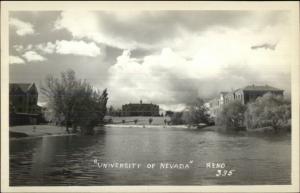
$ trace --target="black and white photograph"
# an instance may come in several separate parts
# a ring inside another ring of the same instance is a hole
[[[9,1],[4,6],[6,22],[1,24],[7,33],[1,47],[1,104],[2,111],[1,116],[1,151],[1,166],[6,172],[2,185],[18,190],[39,187],[41,192],[51,188],[93,187],[147,187],[142,191],[151,191],[151,187],[166,187],[179,186],[178,191],[184,191],[183,187],[225,187],[238,186],[279,187],[273,191],[299,192],[299,167],[294,165],[299,162],[299,97],[299,74],[299,11],[292,8],[299,6],[299,2],[276,3],[266,2],[261,6],[237,9],[238,2],[231,8],[224,2],[224,8],[203,7],[200,2],[176,2],[183,7],[169,9],[165,3],[161,8],[153,1],[148,7],[141,3],[136,9],[133,2],[111,2],[111,9],[96,3],[88,8],[80,8],[80,3],[85,6],[84,1],[59,8],[59,2],[50,4],[50,8],[46,9],[42,2],[35,2],[40,8],[32,8],[24,2],[24,8],[9,9]],[[57,4],[56,9],[50,9],[53,4]],[[72,192],[84,190],[74,188]],[[193,8],[193,3],[200,6]]]

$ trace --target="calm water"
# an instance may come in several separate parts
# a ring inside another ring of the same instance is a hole
[[[69,185],[185,185],[209,185],[228,184],[232,185],[271,184],[290,184],[291,153],[290,136],[280,136],[256,137],[243,134],[224,134],[211,131],[202,131],[174,128],[102,128],[93,136],[61,136],[26,139],[10,140],[10,185],[14,186]],[[140,168],[131,169],[119,168],[99,168],[94,162],[95,158],[100,162],[133,162],[142,164]],[[221,177],[216,177],[217,169],[206,168],[206,162],[217,162],[226,163],[225,170],[235,169],[231,176]],[[181,169],[164,169],[159,167],[161,162],[189,164],[189,168]],[[147,169],[147,163],[156,163],[154,169]]]

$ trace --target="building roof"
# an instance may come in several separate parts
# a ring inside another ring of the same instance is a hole
[[[124,106],[158,106],[158,105],[150,103],[131,103],[127,104],[122,105]]]
[[[34,84],[35,83],[10,83],[10,90],[16,88],[20,88],[23,92],[27,92]]]
[[[229,92],[223,91],[221,92],[220,93],[220,94],[224,94],[224,95],[228,93]]]
[[[283,90],[273,87],[272,87],[268,85],[249,85],[245,87],[240,90],[249,91],[283,91]]]

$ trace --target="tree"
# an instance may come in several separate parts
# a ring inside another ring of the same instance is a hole
[[[114,106],[110,106],[108,109],[108,113],[106,113],[110,116],[114,116],[115,111],[113,107]]]
[[[178,125],[183,124],[185,123],[183,119],[182,120],[183,112],[173,112],[170,120],[170,123],[174,125]]]
[[[220,113],[217,114],[216,123],[219,125],[225,126],[227,130],[228,129],[240,129],[244,127],[244,113],[246,110],[246,106],[244,105],[239,101],[233,101],[229,103],[224,105]]]
[[[98,90],[94,89],[90,84],[85,81],[77,79],[73,70],[69,70],[61,73],[60,79],[52,76],[48,76],[45,81],[45,85],[41,89],[42,93],[48,98],[49,109],[50,107],[53,111],[56,119],[60,124],[66,125],[66,131],[70,133],[69,129],[71,126],[75,132],[78,126],[82,132],[88,134],[93,132],[93,129],[97,124],[102,123],[106,112],[106,107],[108,96],[106,88],[102,93]]]
[[[207,107],[204,106],[204,102],[203,99],[197,98],[196,101],[187,107],[183,114],[183,119],[187,124],[198,125],[199,123],[203,123],[208,124],[209,122],[209,116]]]
[[[165,116],[167,116],[172,117],[174,113],[173,111],[169,111],[169,110],[165,112]]]
[[[246,112],[245,113],[245,121],[247,129],[251,129],[270,126],[270,127],[274,128],[275,131],[278,131],[284,129],[290,130],[291,126],[291,106],[290,101],[286,100],[281,96],[278,96],[268,93],[261,97],[257,98],[255,102],[248,104],[248,108]]]

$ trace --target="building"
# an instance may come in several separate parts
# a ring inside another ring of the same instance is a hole
[[[257,98],[262,96],[267,93],[271,93],[271,94],[283,96],[283,90],[272,87],[268,85],[260,86],[252,85],[250,85],[243,88],[239,89],[238,89],[233,93],[234,95],[234,100],[238,100],[241,101],[242,104],[247,104],[247,103],[255,101]]]
[[[41,121],[42,117],[41,114],[41,109],[42,108],[37,105],[38,97],[38,92],[36,87],[34,83],[11,83],[9,86],[9,97],[10,119],[10,125],[20,125],[33,124],[37,124]]]
[[[38,96],[38,92],[36,87],[34,83],[31,84],[27,83],[12,83],[14,84],[10,84],[9,93],[9,101],[12,106],[14,110],[14,112],[21,113],[35,113],[40,111],[40,107],[37,104]]]
[[[122,115],[125,116],[159,116],[159,106],[151,103],[142,103],[142,101],[139,102],[141,103],[134,103],[126,104],[122,106]]]
[[[210,116],[215,118],[218,112],[224,104],[227,104],[233,101],[239,101],[243,104],[247,104],[247,103],[255,101],[257,98],[262,96],[267,93],[271,93],[271,94],[283,96],[283,90],[272,87],[268,85],[258,85],[260,86],[254,85],[250,85],[243,88],[241,88],[231,92],[221,92],[219,96],[219,97],[213,99],[209,101],[206,105],[208,107]]]

